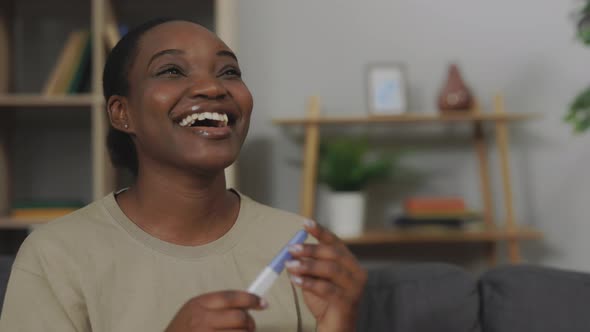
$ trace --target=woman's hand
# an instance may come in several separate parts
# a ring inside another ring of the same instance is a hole
[[[209,331],[255,331],[255,322],[248,312],[251,309],[258,310],[265,309],[268,305],[266,301],[253,294],[242,291],[220,291],[205,294],[192,298],[183,305],[170,323],[165,332],[186,332]]]
[[[312,244],[295,245],[289,249],[294,259],[286,263],[292,282],[302,288],[305,302],[316,319],[318,332],[345,331],[355,331],[357,311],[367,278],[367,273],[359,264],[353,255],[339,238],[313,221],[307,219],[305,226],[307,232],[316,238],[320,243]]]

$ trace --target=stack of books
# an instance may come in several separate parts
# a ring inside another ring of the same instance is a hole
[[[88,92],[90,91],[91,73],[91,42],[89,30],[82,29],[70,32],[65,44],[53,69],[51,74],[45,84],[42,92],[46,95],[61,95]]]
[[[80,208],[84,205],[82,202],[74,201],[25,201],[21,202],[14,203],[9,216],[16,221],[48,221],[68,214]]]
[[[43,94],[48,96],[72,94],[83,93],[87,93],[91,91],[91,83],[92,67],[91,63],[92,47],[91,35],[88,29],[78,29],[70,32],[58,58],[49,77],[45,83],[43,90]],[[112,49],[120,39],[127,32],[127,28],[123,25],[118,25],[110,1],[106,1],[106,23],[104,28],[103,37],[108,50]]]
[[[463,229],[469,226],[479,225],[482,219],[480,214],[472,210],[468,209],[463,199],[459,197],[412,197],[404,200],[403,205],[403,214],[395,218],[393,223],[395,227],[404,228],[416,228]]]

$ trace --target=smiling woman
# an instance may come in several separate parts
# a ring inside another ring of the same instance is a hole
[[[243,80],[236,55],[213,33],[193,22],[164,19],[146,23],[132,30],[118,43],[109,56],[104,70],[103,85],[110,125],[107,143],[113,164],[120,168],[129,168],[136,178],[129,188],[109,195],[67,216],[54,221],[34,231],[21,247],[10,279],[0,325],[2,331],[37,331],[49,329],[63,331],[254,331],[354,331],[358,303],[366,280],[366,273],[338,238],[310,220],[260,204],[235,190],[226,190],[224,170],[236,160],[248,131],[253,105],[252,96]],[[303,227],[318,241],[290,248],[292,260],[285,264],[290,276],[283,273],[264,299],[244,291],[287,241]]]

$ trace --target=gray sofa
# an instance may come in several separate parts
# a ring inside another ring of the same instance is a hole
[[[363,332],[391,331],[396,332],[562,332],[590,332],[590,274],[524,265],[505,266],[492,269],[478,278],[457,266],[442,264],[418,264],[413,266],[391,267],[371,270],[359,314],[358,331]],[[0,307],[3,299],[12,260],[10,256],[0,256]]]
[[[590,274],[526,265],[501,266],[490,270],[477,278],[461,268],[445,264],[420,264],[415,266],[393,267],[370,271],[369,279],[360,312],[358,326],[358,331],[433,332],[578,332],[590,331]]]

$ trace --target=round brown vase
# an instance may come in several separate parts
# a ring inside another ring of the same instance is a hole
[[[473,105],[473,96],[463,80],[456,64],[451,64],[449,67],[447,80],[440,92],[438,99],[438,107],[441,112],[470,111]]]

